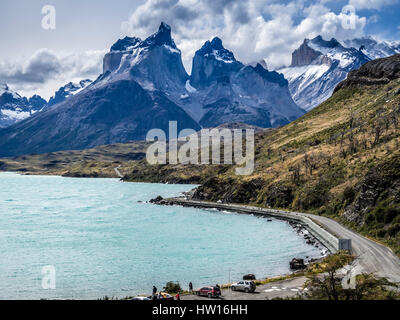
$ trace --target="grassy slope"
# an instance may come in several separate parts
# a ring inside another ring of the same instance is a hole
[[[12,158],[4,158],[0,159],[0,171],[16,171],[28,174],[58,175],[76,177],[118,177],[114,169],[122,165],[120,170],[123,174],[125,171],[124,167],[129,167],[131,163],[144,158],[147,144],[143,142],[133,142],[131,143],[110,145],[97,147],[92,149],[72,151],[65,151],[36,155],[29,155]]]

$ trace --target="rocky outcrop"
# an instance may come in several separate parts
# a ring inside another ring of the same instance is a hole
[[[371,168],[364,178],[356,188],[357,195],[353,203],[346,207],[343,215],[347,220],[355,223],[358,225],[363,225],[366,221],[368,213],[375,209],[380,202],[385,201],[385,210],[377,220],[381,219],[384,223],[389,224],[394,220],[397,215],[398,208],[400,204],[400,158],[396,156],[387,160],[383,163],[375,167]],[[386,215],[390,216],[390,218],[384,216]]]
[[[231,178],[224,180],[214,177],[208,180],[201,186],[196,189],[192,197],[192,200],[201,200],[220,201],[224,203],[248,203],[257,200],[258,192],[263,188],[265,181],[257,178],[249,181],[237,181]]]
[[[335,92],[343,88],[363,86],[366,85],[381,85],[389,83],[392,80],[400,78],[400,53],[390,57],[378,59],[369,62],[360,67],[358,70],[351,71],[348,75],[347,79],[342,82],[335,88]]]
[[[167,205],[171,206],[174,205],[174,202],[169,200],[167,200],[160,196],[158,196],[155,198],[150,200],[149,203],[160,205]]]
[[[293,195],[293,191],[292,187],[289,186],[281,183],[276,183],[269,186],[268,193],[266,196],[265,200],[266,204],[270,207],[276,207],[285,208],[290,206],[292,202],[294,197]]]
[[[309,65],[313,63],[313,62],[322,54],[314,50],[307,45],[307,40],[306,38],[301,46],[292,53],[292,60],[291,67],[295,67]]]
[[[382,177],[377,171],[373,170],[365,176],[364,180],[361,183],[358,188],[359,192],[358,196],[352,204],[345,209],[343,216],[349,221],[354,222],[358,224],[362,224],[364,220],[366,213],[372,208],[376,205],[376,202],[380,194],[383,190],[383,184]]]

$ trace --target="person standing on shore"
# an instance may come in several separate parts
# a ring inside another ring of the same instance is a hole
[[[156,286],[153,286],[152,294],[154,298],[155,294],[156,296],[157,290]]]

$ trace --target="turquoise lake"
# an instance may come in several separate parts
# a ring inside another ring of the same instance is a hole
[[[196,287],[239,280],[244,274],[253,273],[259,278],[288,273],[290,260],[294,257],[319,257],[322,253],[316,248],[309,245],[286,222],[273,219],[270,223],[263,218],[253,216],[190,208],[160,206],[137,202],[146,201],[157,196],[177,196],[195,186],[133,183],[123,183],[116,179],[84,179],[47,176],[27,176],[10,173],[0,173],[0,299],[95,299],[107,296],[122,297],[151,292],[153,284],[160,289],[169,281],[178,281],[185,290],[191,280]],[[42,267],[52,265],[56,271],[56,289],[42,289]]]

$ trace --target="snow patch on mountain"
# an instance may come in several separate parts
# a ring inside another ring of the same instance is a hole
[[[190,81],[189,79],[188,79],[185,84],[185,86],[186,90],[190,93],[195,93],[198,91],[193,87],[191,86]]]
[[[298,81],[298,89],[300,91],[315,81],[319,79],[329,70],[330,66],[324,64],[316,65],[304,66],[284,68],[279,70],[279,72],[283,73],[286,79],[291,83]],[[292,97],[295,99],[296,101],[296,97]]]

